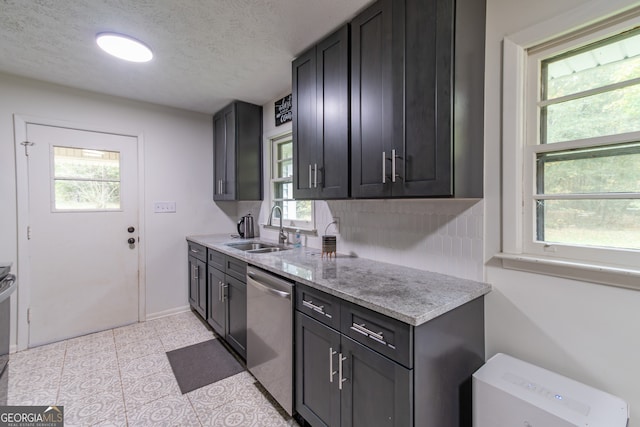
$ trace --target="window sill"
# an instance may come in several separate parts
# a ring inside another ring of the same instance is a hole
[[[503,268],[541,274],[624,288],[636,290],[640,290],[640,270],[604,264],[587,263],[564,259],[553,258],[535,255],[502,253],[498,253],[494,257],[501,259]]]
[[[306,229],[298,227],[287,226],[283,226],[284,231],[290,233],[295,233],[296,230],[300,230],[300,234],[303,235],[318,236],[317,229]],[[279,230],[279,225],[276,225],[262,224],[262,227],[266,229],[273,230]]]

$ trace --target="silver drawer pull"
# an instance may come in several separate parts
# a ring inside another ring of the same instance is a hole
[[[191,248],[190,251],[194,253],[199,253],[200,251],[196,249]]]
[[[376,333],[366,328],[364,323],[360,324],[353,323],[350,329],[362,334],[381,343],[386,345],[388,343],[384,339],[383,333],[381,332]]]
[[[326,314],[324,311],[324,306],[320,306],[316,305],[309,301],[303,300],[302,305],[303,303],[303,306],[307,307],[321,314]]]

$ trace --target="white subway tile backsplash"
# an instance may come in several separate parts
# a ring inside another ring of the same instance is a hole
[[[483,200],[431,200],[418,199],[414,200],[355,200],[316,202],[317,227],[320,235],[324,233],[324,229],[334,216],[340,217],[340,232],[338,236],[338,251],[344,253],[352,253],[358,256],[442,273],[475,280],[483,280],[482,226],[484,209]],[[319,248],[319,238],[309,238],[309,244]]]

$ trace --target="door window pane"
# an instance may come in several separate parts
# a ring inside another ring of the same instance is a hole
[[[120,152],[55,146],[53,152],[53,167],[54,173],[53,180],[54,210],[58,211],[79,210],[83,211],[92,210],[120,210]]]

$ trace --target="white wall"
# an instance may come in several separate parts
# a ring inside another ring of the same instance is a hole
[[[545,0],[532,2],[527,0],[488,0],[487,17],[485,128],[485,257],[488,262],[485,279],[493,285],[493,291],[486,297],[486,346],[487,358],[498,352],[504,352],[620,396],[630,404],[632,414],[631,427],[640,426],[640,365],[638,355],[640,351],[640,292],[594,284],[502,269],[500,263],[490,259],[500,250],[501,229],[500,172],[501,142],[501,41],[505,35],[517,32],[578,7],[586,7],[591,2],[583,0]]]
[[[143,136],[144,180],[144,211],[140,217],[146,228],[141,237],[145,249],[146,279],[146,313],[150,317],[188,306],[187,281],[186,235],[229,231],[235,220],[235,206],[228,207],[229,215],[212,202],[212,129],[211,116],[90,93],[12,76],[0,74],[0,191],[3,207],[0,211],[0,260],[17,261],[15,157],[13,127],[13,113],[71,122]],[[176,214],[153,214],[152,201],[177,201]]]

